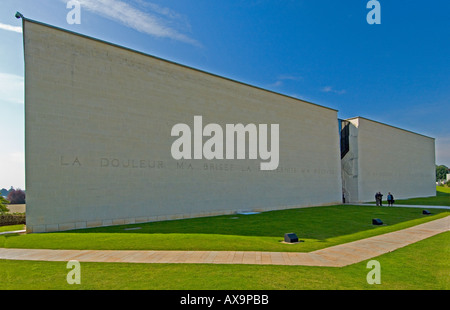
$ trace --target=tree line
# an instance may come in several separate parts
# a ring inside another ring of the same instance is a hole
[[[4,188],[3,187],[0,191],[1,196],[5,198],[9,203],[10,204],[25,204],[26,202],[26,196],[25,191],[20,189],[20,188],[15,189],[12,187],[8,190]]]
[[[436,165],[436,182],[444,180],[446,180],[446,175],[450,172],[448,167],[444,165]]]

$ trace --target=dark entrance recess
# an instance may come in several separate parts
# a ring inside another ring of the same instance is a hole
[[[344,120],[340,120],[341,129],[340,130],[340,142],[341,160],[349,151],[349,133],[350,129],[349,122]]]

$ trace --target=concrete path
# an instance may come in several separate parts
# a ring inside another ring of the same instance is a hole
[[[450,206],[442,206],[422,205],[408,205],[394,204],[393,206],[389,206],[386,204],[383,204],[380,208],[388,207],[386,208],[399,207],[418,208],[425,209],[423,210],[434,209],[445,209],[450,210]],[[376,206],[376,204],[374,203],[355,203],[357,204],[348,203],[348,205],[352,205],[371,206]]]
[[[0,232],[0,235],[13,234],[22,234],[26,233],[26,230],[18,230],[14,231],[10,231]]]
[[[138,263],[189,263],[212,264],[245,264],[268,265],[292,265],[315,266],[341,267],[356,263],[384,254],[443,232],[450,231],[450,216],[398,231],[323,249],[307,253],[275,252],[235,251],[135,251],[113,250],[57,250],[35,249],[18,249],[0,248],[0,259],[17,260],[50,261],[64,261],[75,260],[81,262],[115,262]]]

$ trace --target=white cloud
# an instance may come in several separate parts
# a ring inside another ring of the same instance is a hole
[[[18,26],[14,26],[6,24],[0,23],[0,29],[7,30],[5,31],[10,31],[20,33],[22,33],[22,27]]]
[[[293,75],[279,75],[277,78],[276,82],[273,82],[275,83],[269,85],[269,87],[278,87],[284,85],[284,81],[298,81],[303,79],[302,77]]]
[[[11,103],[24,104],[24,78],[21,76],[5,73],[0,73],[0,100],[5,101]]]
[[[197,46],[201,46],[199,42],[180,32],[172,25],[174,20],[181,17],[180,15],[170,10],[148,2],[135,1],[140,7],[139,9],[121,0],[78,0],[81,6],[81,10],[85,9],[94,13],[115,21],[119,22],[124,25],[143,33],[162,38],[168,38]],[[67,0],[61,0],[63,1],[67,3]]]
[[[279,80],[274,83],[269,85],[269,86],[274,87],[278,87],[283,85],[283,82]]]
[[[302,78],[304,77],[293,75],[279,75],[278,78],[278,80],[289,80],[296,81],[304,79]]]
[[[169,8],[162,7],[156,4],[142,0],[135,0],[133,1],[139,5],[139,6],[150,9],[152,11],[157,14],[162,15],[171,20],[184,20],[186,19],[180,14],[174,11]],[[186,25],[190,28],[190,27],[186,21],[185,21]]]
[[[338,90],[332,89],[334,88],[330,86],[326,86],[321,89],[322,92],[331,93],[329,92],[334,93],[341,95],[346,93],[346,90]]]

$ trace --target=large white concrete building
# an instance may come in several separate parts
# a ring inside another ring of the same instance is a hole
[[[392,193],[395,199],[432,196],[436,195],[435,180],[435,139],[429,137],[374,121],[361,117],[356,117],[341,122],[342,129],[341,134],[342,180],[343,192],[347,202],[358,202],[375,201],[375,193],[380,192],[384,195],[383,199],[386,199],[388,192]]]
[[[357,148],[350,147],[351,152],[358,151],[356,168],[359,175],[355,186],[354,175],[342,177],[338,120],[336,110],[286,96],[187,67],[108,43],[30,20],[24,18],[23,25],[25,61],[25,118],[27,217],[27,232],[44,232],[109,225],[226,214],[247,210],[269,210],[342,203],[342,180],[354,201],[370,200],[374,191],[391,190],[399,196],[434,195],[428,183],[435,184],[429,170],[434,161],[434,140],[399,130],[391,153],[376,159],[370,155],[377,144],[371,139],[375,136],[381,144],[384,138],[391,137],[391,127],[361,119],[356,120],[373,127],[373,131],[357,124]],[[173,155],[174,144],[180,137],[174,129],[178,125],[192,130],[186,138],[192,139],[192,149],[185,144],[177,150],[190,155],[180,159]],[[229,124],[248,128],[245,138],[228,134]],[[268,162],[263,146],[272,151],[272,159],[277,158],[271,170],[263,170],[261,163]],[[206,150],[213,137],[217,143],[208,150],[218,155],[211,160]],[[407,182],[403,185],[381,187],[381,181],[385,184]],[[406,175],[391,174],[394,167],[396,172],[408,170]],[[349,161],[344,158],[343,167],[347,173]],[[269,130],[266,141],[263,132],[265,124]],[[230,137],[236,137],[236,141],[228,143]],[[239,154],[242,144],[246,150]]]

